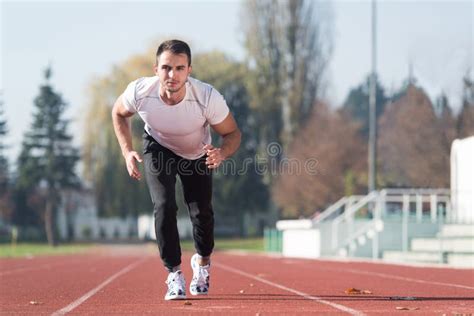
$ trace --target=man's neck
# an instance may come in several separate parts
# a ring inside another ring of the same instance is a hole
[[[164,103],[168,104],[169,105],[175,105],[182,101],[184,98],[186,94],[186,85],[182,85],[184,86],[179,90],[175,92],[172,92],[167,90],[160,87],[160,95]]]

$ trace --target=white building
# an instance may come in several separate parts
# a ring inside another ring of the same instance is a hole
[[[456,139],[453,143],[451,149],[451,198],[454,218],[451,220],[458,222],[474,223],[474,136],[463,139]]]
[[[70,190],[62,193],[62,203],[58,210],[57,219],[57,226],[60,238],[66,240],[70,238],[74,240],[93,240],[104,239],[108,240],[117,239],[128,239],[137,235],[137,219],[130,216],[124,219],[119,217],[101,218],[98,217],[98,212],[93,192],[89,190],[76,191]]]

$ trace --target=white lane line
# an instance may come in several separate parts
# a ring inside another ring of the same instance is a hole
[[[460,284],[424,280],[420,279],[405,277],[389,274],[362,270],[341,268],[331,268],[319,267],[316,269],[335,272],[347,272],[357,274],[373,276],[377,276],[382,278],[386,278],[418,283],[435,285],[459,288],[471,290],[474,290],[473,286],[464,285]],[[293,264],[306,265],[305,262],[294,260],[286,263]],[[347,263],[347,261],[335,260],[330,260],[333,261]],[[368,260],[363,262],[374,264],[375,263]],[[391,263],[380,263],[386,265],[394,265]],[[325,261],[321,260],[316,260],[321,263],[325,263]],[[380,264],[379,262],[375,264]],[[414,267],[421,268],[416,266]]]
[[[63,308],[52,313],[51,316],[57,316],[64,315],[70,312],[94,295],[103,288],[122,275],[130,271],[140,264],[144,262],[147,258],[143,258],[130,264],[113,275],[106,280],[95,288],[91,290],[73,302]]]
[[[474,290],[474,287],[470,286],[463,285],[451,283],[447,283],[434,281],[429,281],[418,279],[412,278],[393,275],[383,273],[352,269],[341,269],[321,268],[322,270],[338,272],[348,272],[358,274],[373,276],[377,276],[379,277],[392,279],[418,283],[452,287],[465,289]]]
[[[216,266],[224,270],[238,274],[261,282],[274,287],[293,293],[302,297],[306,299],[316,301],[316,302],[330,306],[336,309],[347,313],[351,315],[358,316],[366,316],[363,312],[349,308],[349,307],[328,301],[325,300],[319,297],[313,296],[308,294],[285,286],[262,278],[245,272],[234,268],[229,266],[214,262],[213,262],[212,266]]]

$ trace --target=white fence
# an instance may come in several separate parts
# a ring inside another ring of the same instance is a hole
[[[372,258],[379,258],[382,249],[388,244],[393,244],[390,239],[385,238],[381,246],[380,241],[380,234],[385,228],[386,224],[390,221],[390,230],[399,228],[402,249],[408,249],[409,238],[416,232],[420,236],[435,234],[440,224],[457,218],[452,213],[450,198],[450,191],[446,189],[386,189],[379,191],[374,191],[366,196],[351,196],[342,198],[323,212],[315,216],[310,220],[281,221],[277,222],[277,228],[283,231],[283,240],[290,244],[283,244],[283,249],[299,249],[302,244],[297,232],[308,235],[304,230],[315,230],[319,232],[310,236],[318,236],[318,245],[316,250],[312,248],[312,253],[324,255],[337,255],[341,256],[353,255],[357,249],[370,241]],[[306,257],[307,251],[301,250],[301,255]]]

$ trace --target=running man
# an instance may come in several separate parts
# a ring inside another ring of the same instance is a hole
[[[191,259],[193,275],[189,290],[192,295],[204,295],[208,293],[209,287],[210,258],[214,245],[214,218],[212,204],[212,170],[219,167],[222,162],[236,152],[240,144],[241,133],[222,95],[210,85],[191,77],[191,50],[185,42],[178,40],[164,41],[158,48],[154,68],[155,76],[140,78],[130,83],[114,104],[112,114],[114,129],[130,176],[140,181],[141,175],[136,162],[144,162],[145,177],[153,204],[156,237],[161,258],[169,274],[166,281],[168,288],[164,300],[186,299],[185,279],[181,270],[181,251],[177,225],[177,206],[175,196],[176,175],[180,177],[193,228],[193,235],[196,252]],[[136,112],[145,123],[143,138],[143,160],[133,148],[129,119]],[[222,137],[221,147],[212,147],[210,127]]]

